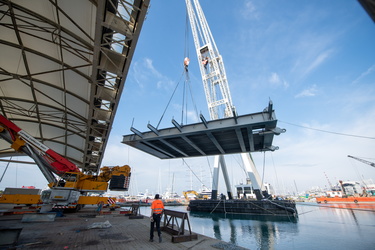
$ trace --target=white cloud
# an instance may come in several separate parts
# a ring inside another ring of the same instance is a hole
[[[158,89],[171,89],[169,88],[175,84],[175,83],[166,76],[161,73],[154,65],[153,60],[149,58],[142,58],[141,60],[134,62],[133,63],[133,69],[134,73],[131,75],[133,76],[135,80],[141,88],[144,88],[144,86],[155,86],[155,84]]]
[[[151,74],[156,77],[158,78],[162,78],[163,77],[161,73],[157,71],[153,65],[153,61],[149,58],[145,58],[144,60],[144,64],[146,67],[146,69],[150,70]]]
[[[198,113],[192,110],[188,110],[187,112],[187,116],[189,117],[188,119],[193,122],[199,122],[199,115],[197,114]]]
[[[314,85],[309,88],[304,90],[296,95],[295,98],[308,97],[316,96],[317,90],[318,92],[316,85]]]
[[[325,62],[329,57],[332,52],[332,50],[328,50],[320,53],[316,56],[310,64],[305,71],[305,74],[308,74]]]
[[[284,81],[286,80],[281,79],[279,75],[277,73],[273,72],[270,76],[268,80],[273,86],[283,86],[284,88],[288,88],[289,86],[288,82]]]
[[[246,1],[243,7],[240,11],[240,12],[244,19],[258,19],[259,15],[255,6],[253,2],[251,1]]]
[[[372,73],[373,72],[375,72],[375,64],[373,65],[364,72],[357,78],[351,83],[356,84],[358,83],[364,78],[368,75]]]
[[[187,111],[184,107],[183,113],[184,111],[183,124],[187,124],[199,122],[199,115],[195,110],[191,109],[188,108]],[[177,111],[174,113],[178,114],[181,114],[182,112],[182,107],[180,104],[174,103],[172,105],[174,110]],[[181,121],[181,116],[178,116],[173,118],[180,123]],[[186,120],[187,118],[187,122]]]

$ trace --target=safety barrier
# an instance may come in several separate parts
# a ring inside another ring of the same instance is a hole
[[[140,215],[140,210],[139,206],[140,208],[139,204],[132,204],[131,207],[131,216],[130,214],[129,219],[142,219],[145,217],[142,215]]]
[[[161,230],[171,234],[172,236],[172,242],[176,243],[178,242],[182,242],[194,240],[198,239],[198,235],[193,233],[192,234],[190,223],[188,218],[188,214],[185,212],[176,211],[164,209],[164,224],[162,228],[161,226]],[[188,229],[188,231],[186,235],[185,233],[185,222],[187,223]]]

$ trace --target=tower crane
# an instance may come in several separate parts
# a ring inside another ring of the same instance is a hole
[[[186,5],[192,32],[202,79],[208,107],[211,120],[236,116],[236,112],[232,100],[222,57],[220,54],[202,9],[198,0],[186,0]],[[250,153],[241,153],[241,157],[245,166],[248,176],[251,181],[255,193],[258,199],[262,199],[262,193],[266,190],[258,173]],[[219,172],[221,166],[226,186],[229,200],[233,198],[225,160],[223,155],[215,156],[211,199],[217,199]]]
[[[362,159],[349,155],[347,156],[351,158],[352,158],[361,162],[369,165],[373,167],[375,167],[375,163]]]

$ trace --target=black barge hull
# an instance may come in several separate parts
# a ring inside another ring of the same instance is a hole
[[[236,214],[266,215],[277,215],[296,216],[298,215],[295,202],[290,200],[259,200],[261,201],[255,200],[191,200],[189,204],[189,210],[193,212],[225,213]]]

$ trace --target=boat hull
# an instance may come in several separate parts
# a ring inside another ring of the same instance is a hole
[[[317,203],[323,203],[327,204],[331,203],[331,204],[335,203],[350,204],[375,204],[375,197],[320,197],[316,198],[316,200]]]
[[[192,200],[189,204],[190,211],[195,212],[223,213],[236,214],[268,215],[289,215],[295,216],[297,215],[297,211],[295,202],[290,200],[281,200],[283,201],[276,200],[260,200],[262,201],[254,200]]]

